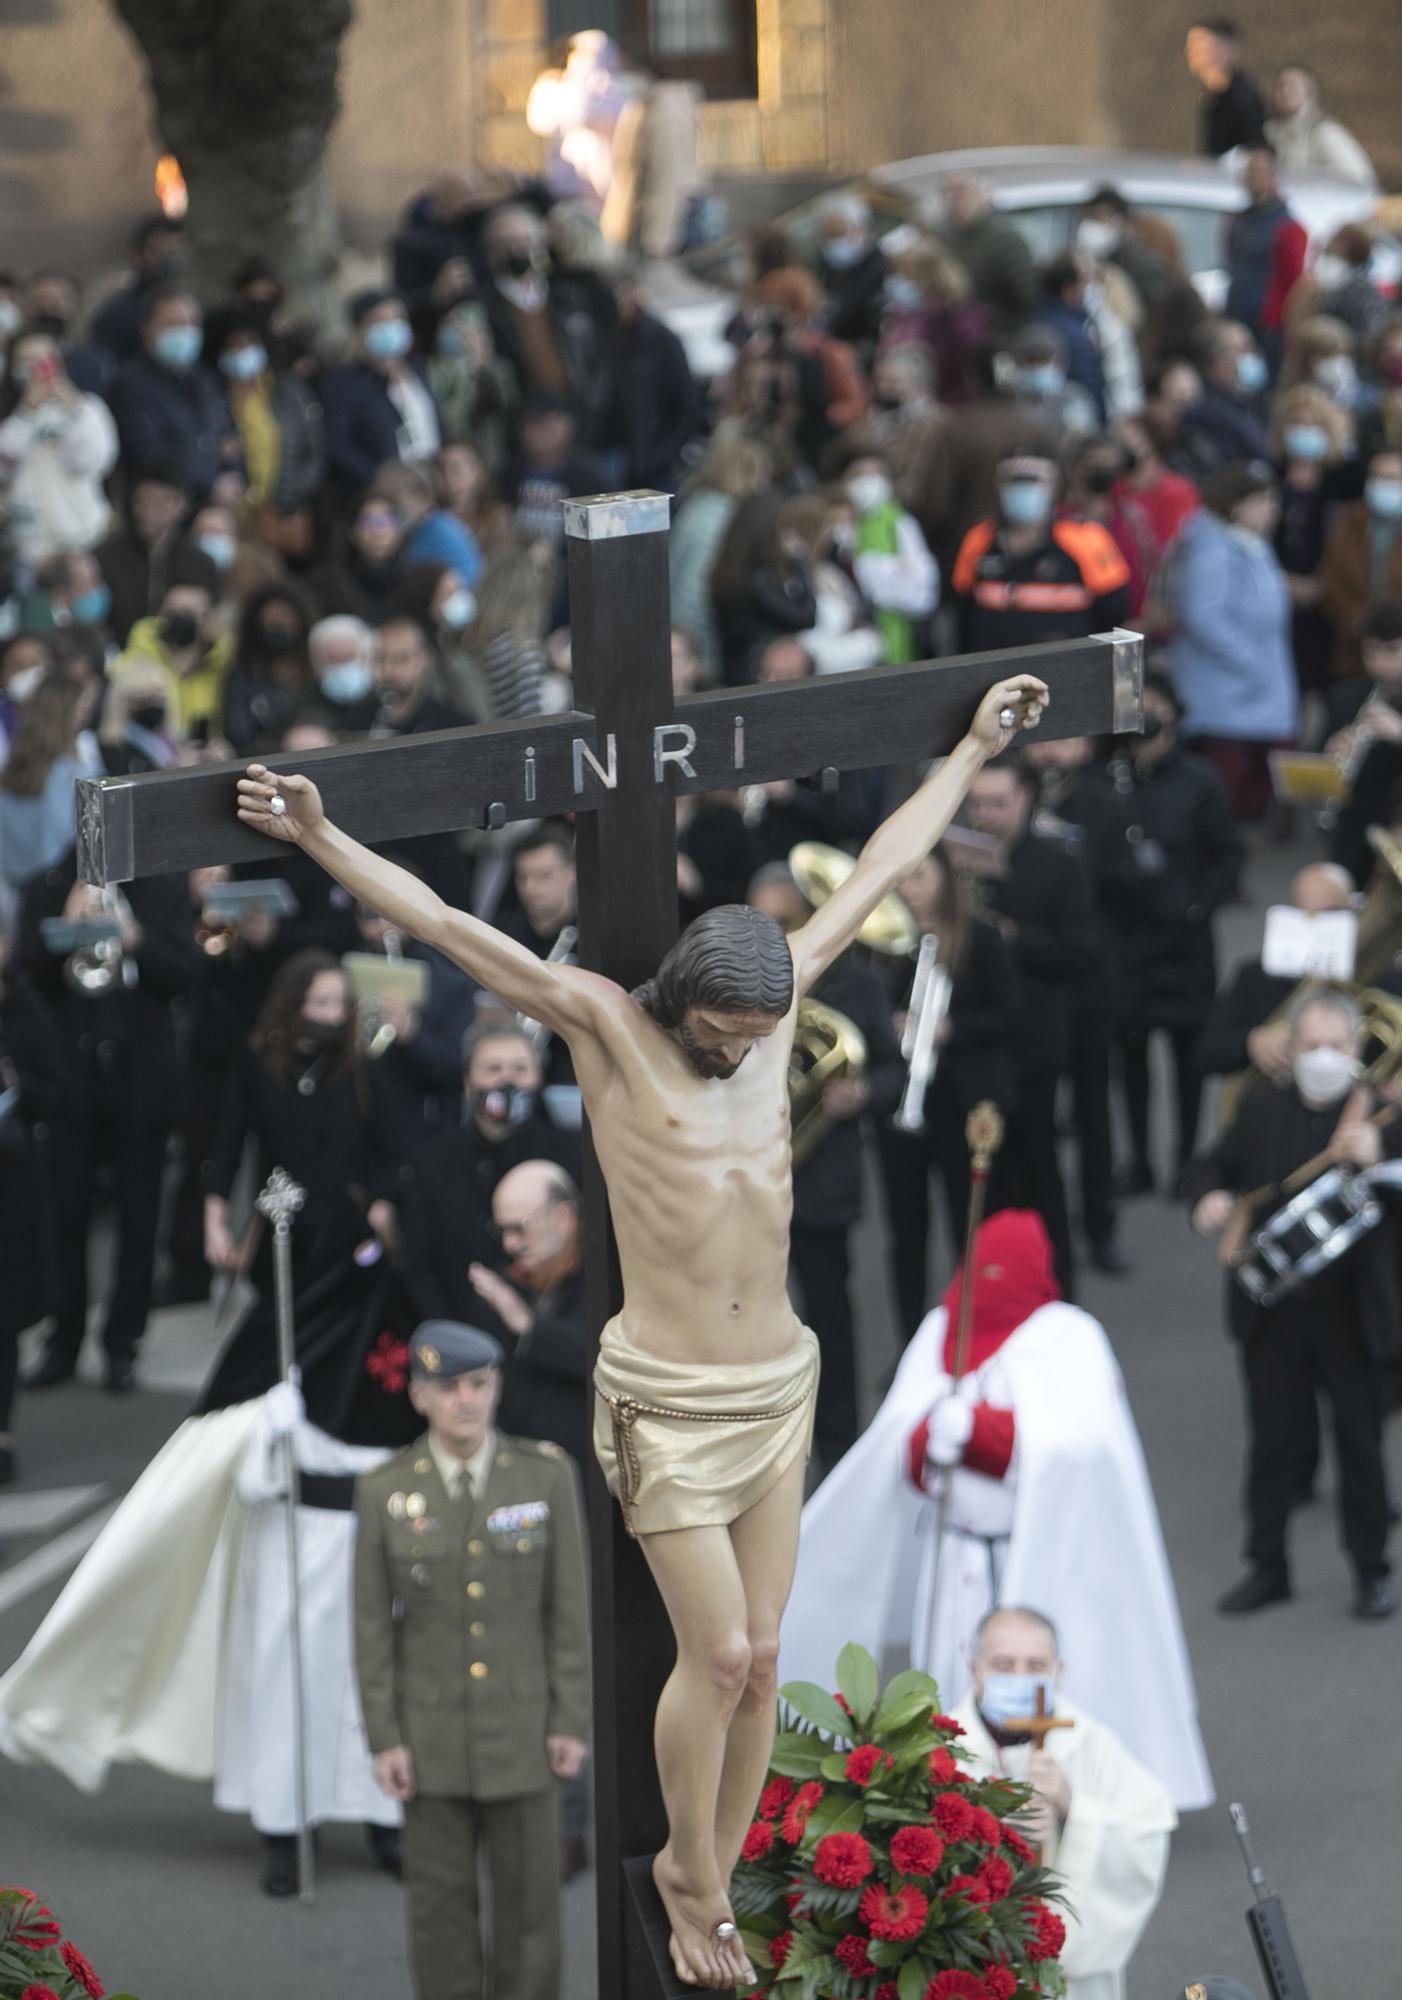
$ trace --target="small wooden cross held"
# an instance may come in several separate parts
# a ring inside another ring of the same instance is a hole
[[[1053,1730],[1074,1728],[1074,1719],[1054,1715],[1048,1711],[1045,1688],[1038,1687],[1035,1713],[1029,1718],[1009,1718],[1000,1722],[999,1726],[1002,1732],[1029,1736],[1036,1750],[1044,1749],[1046,1736]]]

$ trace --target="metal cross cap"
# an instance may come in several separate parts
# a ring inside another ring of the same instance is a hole
[[[293,1217],[304,1205],[306,1198],[305,1190],[295,1182],[283,1168],[277,1166],[271,1173],[255,1204],[258,1211],[277,1228],[289,1225]]]

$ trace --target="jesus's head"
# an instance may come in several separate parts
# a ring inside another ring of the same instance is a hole
[[[754,1042],[772,1034],[793,1004],[793,965],[785,934],[774,918],[743,905],[727,905],[707,912],[693,922],[666,956],[656,976],[634,995],[654,1019],[678,1040],[697,1074],[710,1080],[733,1077]]]

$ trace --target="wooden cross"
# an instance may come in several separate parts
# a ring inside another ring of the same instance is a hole
[[[1074,1719],[1054,1715],[1048,1711],[1045,1687],[1037,1689],[1035,1713],[1029,1718],[1008,1718],[999,1722],[1001,1732],[1029,1736],[1035,1749],[1039,1751],[1044,1748],[1047,1735],[1053,1730],[1074,1728]]]
[[[571,712],[269,758],[270,770],[303,770],[318,783],[328,815],[354,837],[370,843],[568,813],[576,819],[580,963],[631,988],[651,976],[677,933],[675,796],[799,777],[830,789],[841,770],[887,766],[945,753],[965,734],[981,697],[1007,675],[1025,669],[1048,682],[1053,700],[1039,733],[1051,738],[1139,729],[1143,640],[1129,632],[954,659],[825,676],[794,684],[709,691],[675,702],[671,691],[667,495],[640,491],[565,503],[575,707]],[[609,2000],[654,2000],[659,1988],[650,1939],[646,1858],[666,1835],[651,1747],[651,1717],[674,1654],[663,1608],[594,1466],[592,1563],[600,1993]],[[284,852],[235,820],[235,783],[242,764],[79,782],[79,859],[82,878],[97,885]],[[593,1338],[622,1302],[603,1179],[588,1149],[583,1202],[588,1315]]]

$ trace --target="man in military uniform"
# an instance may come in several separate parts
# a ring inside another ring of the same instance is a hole
[[[413,1971],[419,2000],[481,2000],[487,1987],[477,1885],[479,1852],[485,1855],[490,1894],[494,2000],[559,2000],[560,1963],[556,1781],[577,1775],[585,1759],[589,1688],[586,1569],[577,1474],[558,1446],[499,1436],[493,1422],[501,1386],[502,1349],[489,1335],[453,1321],[428,1321],[412,1340],[410,1398],[427,1423],[427,1435],[357,1483],[356,1652],[361,1703],[378,1781],[405,1806],[404,1854]]]

